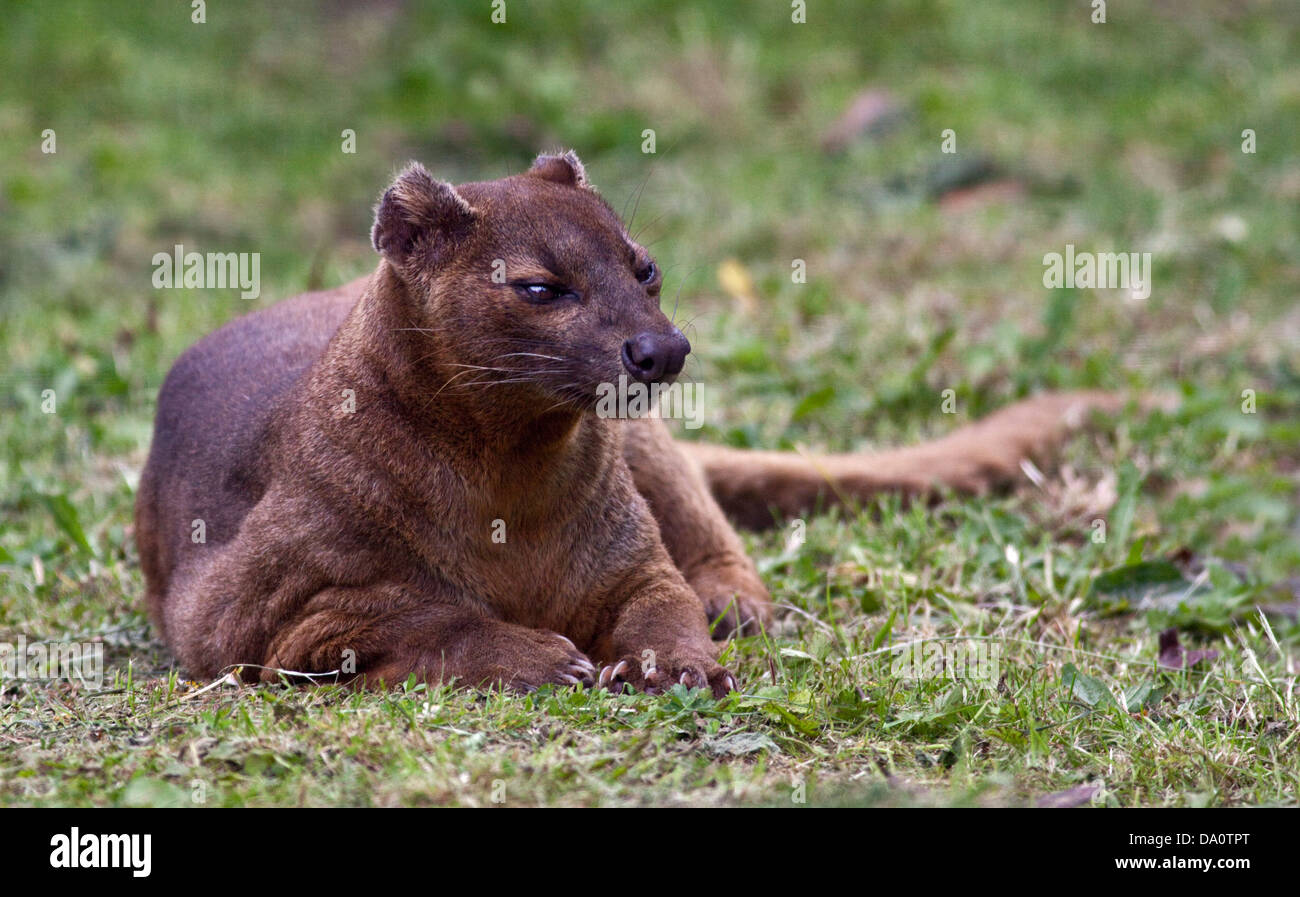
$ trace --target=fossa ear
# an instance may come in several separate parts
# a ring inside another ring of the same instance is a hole
[[[403,272],[439,265],[458,241],[470,232],[479,215],[451,184],[435,179],[419,162],[410,162],[384,194],[377,205],[371,241],[377,251]]]
[[[543,154],[538,156],[526,175],[580,188],[593,189],[587,179],[584,165],[573,150],[566,150],[556,154]]]

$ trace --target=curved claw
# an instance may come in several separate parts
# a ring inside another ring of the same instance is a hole
[[[579,681],[585,686],[590,686],[595,683],[597,672],[595,666],[584,658],[573,660],[569,665],[567,675]]]
[[[607,687],[617,680],[627,671],[628,667],[627,661],[620,661],[615,665],[607,665],[601,670],[599,678],[599,685],[603,688]]]

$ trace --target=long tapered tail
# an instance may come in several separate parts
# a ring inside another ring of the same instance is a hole
[[[801,515],[817,508],[847,502],[860,502],[886,492],[899,492],[914,497],[931,495],[943,489],[977,493],[997,488],[1024,476],[1020,462],[1025,459],[1045,463],[1070,432],[1085,424],[1093,411],[1114,412],[1125,406],[1125,397],[1105,392],[1045,393],[1016,403],[932,442],[873,453],[818,455],[737,449],[702,443],[682,443],[682,449],[699,466],[716,500],[734,521],[748,528],[770,527],[782,518]]]

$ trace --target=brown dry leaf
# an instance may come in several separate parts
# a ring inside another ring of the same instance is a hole
[[[1024,184],[1017,180],[1005,179],[949,191],[943,194],[938,203],[942,210],[949,213],[956,213],[1020,199],[1026,193]]]
[[[1211,662],[1219,656],[1219,651],[1211,649],[1188,649],[1179,644],[1177,628],[1168,628],[1159,634],[1159,650],[1158,667],[1165,669],[1176,670],[1189,669],[1203,660]]]

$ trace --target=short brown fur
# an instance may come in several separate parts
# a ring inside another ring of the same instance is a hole
[[[1021,459],[1048,453],[1085,409],[1117,404],[1103,394],[1047,395],[1024,401],[934,443],[880,454],[812,458],[675,442],[661,420],[608,421],[593,413],[594,389],[625,372],[620,347],[637,332],[681,338],[658,308],[660,275],[591,186],[576,155],[542,156],[526,174],[453,188],[412,164],[385,193],[376,211],[373,241],[382,258],[374,274],[333,290],[306,294],[238,319],[197,343],[176,362],[160,394],[155,437],[137,499],[137,532],[151,616],[186,671],[205,677],[242,664],[269,682],[288,672],[339,672],[362,683],[446,680],[527,690],[548,682],[659,690],[679,681],[721,694],[736,686],[709,637],[762,626],[771,619],[769,595],[725,514],[749,526],[883,491],[982,490],[1015,476]],[[574,295],[535,305],[520,283],[562,281]]]

